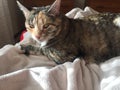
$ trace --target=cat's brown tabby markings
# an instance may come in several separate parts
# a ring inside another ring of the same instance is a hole
[[[84,18],[85,19],[81,19],[73,20],[75,19],[70,19],[64,15],[59,13],[61,0],[57,0],[50,6],[43,7],[35,9],[34,8],[31,12],[18,2],[19,5],[21,9],[24,13],[26,20],[25,24],[28,31],[31,32],[33,38],[39,45],[40,46],[22,45],[21,44],[22,49],[26,50],[26,52],[28,52],[32,51],[34,54],[39,52],[40,54],[45,55],[50,59],[55,61],[55,62],[59,64],[68,61],[72,61],[76,58],[78,57],[85,58],[83,59],[88,61],[86,62],[94,62],[99,63],[107,60],[113,57],[118,56],[120,55],[120,14],[118,13],[101,13],[94,15],[89,16]]]

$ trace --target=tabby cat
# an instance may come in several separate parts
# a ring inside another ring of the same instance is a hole
[[[34,9],[30,11],[21,4],[17,2],[20,8],[23,12],[25,16],[26,20],[25,24],[26,28],[31,34],[34,40],[39,44],[38,46],[34,45],[27,45],[21,44],[21,48],[23,51],[24,49],[26,54],[30,54],[30,53],[34,54],[38,53],[47,56],[50,60],[54,60],[58,65],[67,61],[72,61],[76,58],[80,57],[84,59],[87,62],[94,62],[98,64],[107,60],[113,57],[118,56],[120,55],[120,14],[118,13],[100,13],[93,15],[91,15],[82,19],[71,19],[60,13],[60,6],[61,0],[56,0],[52,5],[43,7],[35,8]]]

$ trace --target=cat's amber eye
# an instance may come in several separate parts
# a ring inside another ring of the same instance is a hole
[[[42,27],[45,29],[49,28],[49,26],[56,26],[56,25],[52,23],[47,23],[49,24],[46,24]]]
[[[45,29],[47,29],[49,26],[49,24],[46,24],[42,27]]]
[[[30,28],[34,28],[34,25],[30,24],[32,25],[29,25]]]

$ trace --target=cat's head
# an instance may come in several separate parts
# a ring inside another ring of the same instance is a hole
[[[33,8],[33,10],[29,11],[31,10],[29,10],[17,1],[18,5],[23,12],[26,19],[25,25],[27,30],[30,32],[35,40],[41,43],[42,42],[46,42],[51,39],[58,35],[58,34],[60,31],[61,19],[59,17],[60,12],[60,8],[61,0],[56,0],[52,5],[43,7]]]

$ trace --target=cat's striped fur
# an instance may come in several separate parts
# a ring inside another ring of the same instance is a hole
[[[42,54],[47,56],[49,59],[54,60],[57,64],[63,63],[67,61],[73,61],[75,58],[80,57],[85,58],[83,59],[88,61],[86,62],[94,62],[99,63],[107,60],[113,57],[118,56],[120,55],[120,23],[120,14],[118,13],[101,13],[94,15],[83,18],[85,19],[81,19],[73,20],[75,19],[70,19],[64,15],[59,13],[60,4],[60,0],[56,0],[54,4],[52,6],[48,7],[45,9],[38,9],[31,11],[29,15],[26,15],[24,11],[23,11],[25,15],[26,19],[26,26],[27,30],[31,33],[33,37],[40,46],[25,45],[21,45],[22,49],[24,49],[27,53],[31,51],[35,54],[36,53]]]

